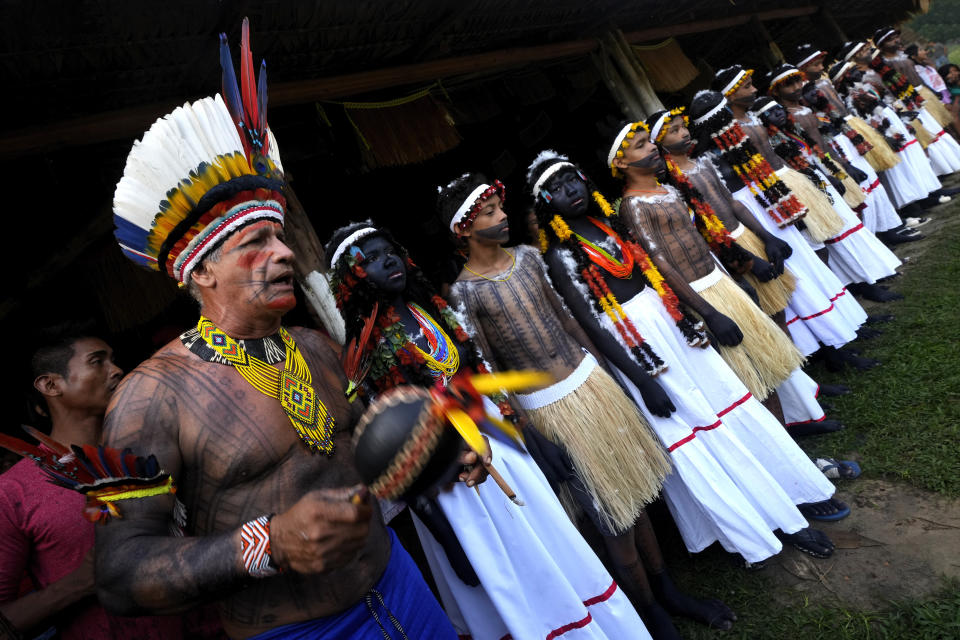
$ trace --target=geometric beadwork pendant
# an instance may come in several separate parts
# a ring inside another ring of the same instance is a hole
[[[290,373],[283,371],[280,377],[280,400],[284,409],[289,415],[305,425],[314,426],[317,421],[317,415],[316,398],[312,386]]]

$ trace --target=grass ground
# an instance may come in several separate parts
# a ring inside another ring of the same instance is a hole
[[[835,407],[829,414],[842,420],[847,428],[838,434],[805,440],[802,444],[807,452],[861,460],[865,478],[883,478],[952,498],[960,497],[960,449],[957,444],[960,427],[960,336],[957,323],[960,301],[960,202],[936,208],[927,240],[902,246],[896,252],[902,258],[910,257],[900,276],[888,284],[906,299],[889,305],[868,306],[869,313],[895,313],[895,321],[879,326],[884,335],[857,345],[865,356],[881,360],[881,367],[855,376],[829,373],[818,365],[811,366],[809,373],[820,382],[842,382],[854,389],[851,395],[825,400]],[[732,632],[721,633],[681,621],[678,626],[684,638],[825,638],[836,639],[909,638],[960,638],[960,582],[944,579],[939,590],[916,600],[898,600],[896,585],[890,591],[889,601],[871,611],[858,610],[839,604],[815,603],[763,571],[749,572],[734,566],[729,556],[715,547],[695,556],[688,556],[676,539],[661,540],[678,583],[697,594],[716,594],[737,612],[739,619]]]

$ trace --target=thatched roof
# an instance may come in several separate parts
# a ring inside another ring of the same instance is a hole
[[[902,21],[914,7],[913,0],[845,0],[791,5],[757,0],[679,0],[648,2],[620,0],[266,0],[251,1],[169,0],[148,3],[113,0],[0,2],[0,68],[5,86],[4,121],[0,135],[0,168],[7,178],[5,254],[16,275],[0,295],[0,318],[10,332],[28,323],[47,323],[67,308],[95,309],[109,326],[127,328],[147,322],[175,296],[161,275],[136,273],[119,258],[111,237],[110,200],[132,140],[176,104],[214,93],[220,85],[216,35],[223,30],[237,44],[242,17],[251,18],[253,52],[268,61],[272,124],[299,193],[321,236],[348,217],[397,215],[396,193],[405,193],[405,231],[429,248],[431,184],[467,166],[496,172],[511,188],[536,145],[551,145],[580,154],[591,145],[591,119],[618,110],[590,62],[599,35],[617,26],[632,43],[653,42],[675,35],[689,58],[715,68],[737,61],[759,66],[769,37],[785,50],[802,40],[833,48],[841,38],[821,8],[831,11],[849,37],[865,37],[881,24]],[[316,102],[325,100],[392,98],[440,79],[463,142],[433,163],[364,175],[353,131],[340,127],[344,119],[327,104],[333,125],[324,124]]]

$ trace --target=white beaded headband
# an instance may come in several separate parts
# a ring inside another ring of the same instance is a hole
[[[741,69],[728,84],[724,86],[720,92],[725,96],[729,91],[733,89],[736,85],[746,74],[746,70]]]
[[[614,159],[618,150],[619,150],[622,143],[633,126],[633,122],[623,127],[614,140],[607,157],[607,166],[612,168]]]
[[[795,68],[791,68],[779,74],[771,80],[770,85],[771,89],[783,80],[795,74],[802,75],[800,71]]]
[[[574,167],[573,163],[564,160],[551,165],[544,170],[533,185],[532,190],[532,194],[535,199],[539,193],[540,190],[550,177],[557,173],[562,167]]]
[[[665,111],[660,117],[651,128],[650,133],[650,140],[656,141],[658,137],[661,130],[665,124],[667,120],[671,117],[671,111]]]
[[[840,80],[854,65],[850,62],[844,62],[837,72],[832,76],[831,81],[836,82]]]
[[[827,55],[825,51],[815,51],[795,65],[795,66],[799,68],[811,62],[817,58]]]
[[[377,231],[377,229],[370,227],[363,227],[353,232],[342,241],[334,252],[330,262],[330,268],[334,268],[339,259],[348,248],[356,243],[360,239]]]
[[[726,98],[722,98],[720,102],[714,107],[710,110],[701,116],[693,120],[694,124],[699,124],[704,122],[718,113],[727,106],[727,102]]]
[[[852,48],[844,57],[844,61],[848,61],[858,53],[862,49],[866,46],[866,42],[860,42]]]
[[[476,201],[491,185],[487,184],[481,184],[474,189],[464,200],[453,216],[449,226],[451,232],[456,233],[456,226],[468,215]]]

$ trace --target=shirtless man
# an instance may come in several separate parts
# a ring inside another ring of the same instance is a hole
[[[345,398],[346,380],[333,349],[319,334],[301,329],[283,330],[280,318],[295,305],[292,251],[285,245],[282,225],[285,209],[280,158],[263,114],[244,126],[235,95],[225,91],[225,100],[206,98],[180,108],[156,122],[131,152],[114,200],[117,237],[125,253],[140,264],[171,274],[200,301],[201,322],[136,368],[117,389],[105,418],[105,444],[156,456],[162,467],[176,479],[183,537],[168,533],[176,501],[170,493],[123,502],[122,516],[98,529],[96,573],[99,599],[109,609],[128,615],[144,611],[172,614],[215,600],[225,629],[232,638],[336,637],[366,639],[399,627],[410,637],[453,638],[457,637],[409,557],[383,523],[379,510],[366,494],[353,461],[351,431],[361,407]],[[225,69],[224,88],[237,87],[232,68]],[[183,150],[209,150],[212,156],[196,157]],[[159,162],[156,149],[173,149]],[[257,95],[244,79],[244,95]],[[246,114],[256,113],[254,104],[246,103]]]

